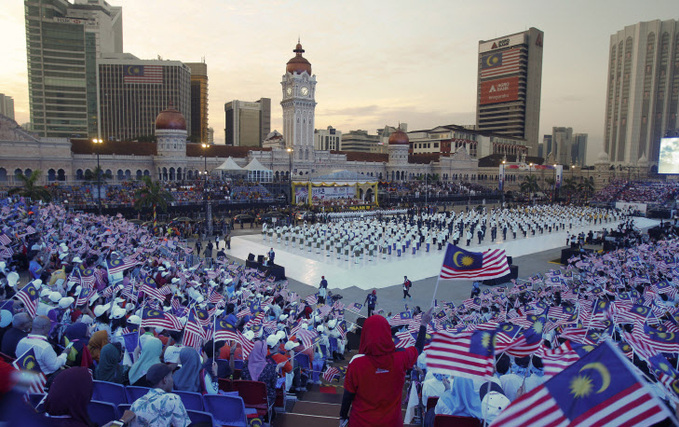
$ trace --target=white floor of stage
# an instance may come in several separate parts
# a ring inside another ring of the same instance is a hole
[[[405,274],[413,281],[434,277],[438,275],[443,260],[444,250],[439,251],[432,247],[429,253],[424,252],[423,247],[413,256],[411,248],[399,258],[392,250],[392,255],[383,260],[381,255],[369,262],[367,254],[357,265],[351,256],[347,262],[343,254],[339,260],[334,252],[329,258],[322,249],[319,255],[314,247],[310,253],[306,247],[303,251],[297,247],[285,246],[285,242],[277,243],[275,237],[271,243],[268,237],[264,241],[261,234],[232,237],[230,255],[245,261],[249,254],[264,255],[273,247],[276,254],[276,264],[284,266],[287,277],[308,285],[316,287],[324,274],[330,283],[330,287],[344,289],[353,286],[363,289],[382,288],[402,283]],[[517,233],[517,240],[511,239],[512,232],[508,232],[508,241],[497,241],[491,244],[483,243],[479,245],[474,243],[468,248],[473,251],[480,252],[493,248],[503,248],[508,256],[519,257],[554,249],[565,246],[568,233],[579,233],[583,231],[617,228],[618,223],[609,223],[588,227],[574,228],[573,230],[541,235],[522,237],[522,233]],[[635,219],[635,226],[642,229],[660,224],[657,220],[640,217]],[[461,247],[466,248],[464,240],[461,240]]]

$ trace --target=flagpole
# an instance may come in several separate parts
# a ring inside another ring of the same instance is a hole
[[[432,297],[431,308],[433,308],[436,299],[436,295],[440,281],[441,273],[441,271],[444,265],[445,261],[445,253],[441,264],[441,268],[439,270],[439,274],[437,275],[437,279],[434,291]],[[450,249],[451,243],[450,245],[449,241],[446,247],[446,252],[447,254],[449,247]]]

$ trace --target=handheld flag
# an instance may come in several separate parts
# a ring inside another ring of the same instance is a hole
[[[447,247],[439,278],[443,280],[465,280],[474,279],[487,280],[502,277],[510,273],[510,270],[504,250],[491,250],[481,253],[470,252],[449,243]]]

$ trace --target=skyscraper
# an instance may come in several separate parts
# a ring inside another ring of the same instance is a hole
[[[0,114],[13,119],[15,118],[14,113],[14,101],[12,97],[0,93]]]
[[[208,84],[207,65],[204,61],[199,63],[186,63],[191,72],[191,128],[190,139],[197,142],[208,142],[209,138],[208,133]]]
[[[189,67],[179,61],[157,60],[141,60],[129,54],[107,56],[97,60],[99,85],[100,132],[101,138],[116,140],[129,140],[153,136],[156,116],[162,111],[171,106],[181,112],[186,119],[187,132],[191,133],[191,80]]]
[[[74,4],[66,0],[25,0],[25,12],[30,114],[33,131],[44,137],[97,136],[97,101],[96,58],[105,52],[122,52],[122,8],[111,6],[103,0],[75,0]]]
[[[529,157],[538,155],[542,60],[543,32],[534,27],[526,31],[486,41],[479,41],[477,108],[477,126],[479,130],[508,135],[526,140]]]
[[[261,147],[262,142],[270,132],[271,120],[271,100],[268,98],[262,98],[254,102],[247,102],[234,100],[225,104],[225,145],[242,146]]]
[[[650,164],[657,165],[660,139],[667,131],[678,129],[677,114],[679,107],[679,20],[654,20],[625,27],[610,37],[608,79],[604,136],[604,149],[608,155],[611,163],[619,165],[637,165],[645,160]]]

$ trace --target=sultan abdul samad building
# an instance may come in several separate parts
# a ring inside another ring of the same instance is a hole
[[[207,163],[207,171],[213,171],[229,159],[238,166],[271,171],[260,175],[277,179],[287,178],[291,172],[295,181],[302,181],[340,171],[360,179],[399,181],[410,180],[427,173],[436,175],[443,181],[472,181],[491,188],[497,188],[498,176],[497,164],[479,168],[479,160],[468,153],[493,153],[502,148],[491,137],[482,141],[470,139],[456,141],[449,153],[413,154],[413,146],[407,134],[399,129],[393,130],[388,140],[388,154],[314,150],[314,133],[317,80],[310,63],[303,55],[302,45],[298,43],[293,51],[296,55],[288,61],[281,81],[283,122],[283,139],[273,148],[215,145],[204,148],[200,144],[188,143],[186,121],[182,114],[171,106],[158,114],[155,125],[156,142],[109,141],[96,145],[86,139],[40,138],[24,130],[10,118],[0,116],[0,188],[16,185],[15,175],[41,169],[44,183],[59,182],[77,183],[84,180],[87,170],[93,171],[97,164],[97,152],[102,170],[111,174],[110,184],[131,180],[146,175],[162,181],[178,181],[197,178]],[[505,179],[505,190],[518,188],[522,175],[528,174],[524,167],[508,170]],[[608,160],[600,157],[594,175],[596,187],[606,184],[609,179]],[[455,126],[442,126],[429,131],[444,134],[462,128]],[[552,177],[552,171],[544,172],[543,179]],[[516,160],[526,160],[520,157],[521,145]],[[484,143],[493,147],[480,147]]]

